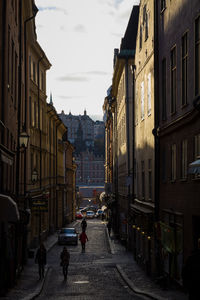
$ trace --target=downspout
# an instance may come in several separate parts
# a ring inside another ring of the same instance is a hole
[[[51,131],[49,129],[50,129],[50,125],[51,119],[53,116],[53,115],[49,117],[49,122],[48,127],[49,133],[49,186],[51,192]],[[52,207],[51,198],[50,196],[49,207],[49,231],[51,231],[52,227],[51,229],[52,213],[51,215]],[[53,108],[46,112],[48,113],[46,114],[49,114],[52,110],[53,112]]]
[[[158,41],[158,9],[157,4],[158,6],[157,0],[154,0],[154,19],[155,17],[154,26],[154,69],[155,73],[154,78],[156,78],[156,80],[154,80],[154,103],[155,121],[154,128],[153,132],[155,140],[155,167],[154,165],[155,171],[154,169],[155,175],[155,184],[154,188],[155,196],[155,221],[157,222],[159,219],[159,190],[160,184],[159,180],[160,176],[160,160],[159,162],[160,157],[160,153],[159,138],[158,134],[159,124],[159,62]]]
[[[58,128],[62,123],[63,122],[59,121],[59,124],[56,125],[56,142],[55,140],[56,144],[56,228],[58,228],[58,193],[57,189],[58,181],[58,155],[57,157],[58,153],[58,147],[57,132]]]
[[[42,56],[38,61],[37,66],[38,82],[38,123],[40,135],[40,191],[42,187],[42,132],[41,128],[40,124],[41,126],[40,113],[40,75],[39,70],[40,72],[39,65],[40,61],[44,58],[44,52]]]
[[[21,92],[22,86],[22,0],[20,0],[19,3],[19,59],[18,78],[18,113],[17,117],[18,121],[17,134],[17,146],[16,165],[16,195],[18,199],[19,193],[19,188],[20,168],[19,169],[20,162],[20,148],[19,141],[21,122],[21,102],[22,90]]]
[[[154,104],[155,122],[153,131],[155,142],[155,162],[154,166],[155,178],[154,182],[155,204],[155,225],[158,223],[159,219],[159,208],[160,204],[159,202],[160,180],[160,154],[159,135],[159,131],[158,133],[159,127],[159,53],[158,48],[159,50],[158,39],[158,1],[154,0],[154,73],[155,71],[154,78]],[[157,271],[159,276],[162,272],[161,267],[161,262],[162,258],[160,256],[161,251],[160,248],[160,243],[158,239],[157,234],[156,227],[154,232],[155,242],[155,253],[157,260]]]
[[[132,138],[132,142],[133,146],[132,153],[133,157],[132,164],[132,184],[133,188],[132,186],[133,201],[135,197],[135,188],[134,173],[137,171],[133,169],[137,166],[135,166],[135,74],[136,66],[134,65],[132,65],[132,72],[133,76],[132,85],[133,85],[132,90],[133,95],[132,96],[133,100],[132,109],[133,120],[132,127],[133,125]]]
[[[25,108],[24,125],[24,130],[27,131],[27,94],[27,79],[28,81],[27,74],[27,38],[26,33],[27,27],[27,23],[33,19],[34,19],[36,15],[38,10],[36,9],[35,9],[34,14],[30,17],[24,21],[24,70],[25,74],[24,74],[25,94],[25,100],[24,98],[25,105],[24,110]],[[26,166],[26,157],[27,155],[26,148],[24,148],[24,197],[26,197],[26,179],[27,181],[26,171],[27,167]],[[25,209],[26,207],[26,202],[25,204]],[[36,8],[36,6],[34,7]]]
[[[2,6],[2,47],[2,66],[1,70],[2,80],[1,84],[2,88],[1,110],[0,117],[0,126],[4,127],[4,128],[2,131],[0,144],[4,144],[4,135],[5,128],[4,121],[4,117],[5,93],[5,80],[4,82],[5,74],[5,60],[6,62],[5,55],[6,47],[5,43],[6,33],[6,0],[4,0]],[[1,169],[0,176],[0,192],[3,188],[3,178],[2,173],[3,175],[2,167],[3,169],[3,165],[0,160],[0,171]]]
[[[129,82],[128,84],[129,77],[128,62],[128,58],[125,58],[125,70],[126,88],[126,96],[125,100],[126,106],[126,130],[127,148],[127,176],[128,194],[128,209],[126,217],[127,219],[128,220],[130,209],[130,183],[129,179],[130,175],[130,138],[129,119]],[[127,235],[127,241],[129,244],[129,223],[128,221],[126,227]]]

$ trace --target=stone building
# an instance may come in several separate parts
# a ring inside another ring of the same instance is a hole
[[[100,121],[93,121],[87,114],[86,109],[83,114],[78,116],[70,114],[66,115],[63,110],[59,116],[64,123],[68,129],[68,138],[70,142],[74,145],[74,153],[75,161],[77,165],[76,180],[76,185],[104,185],[104,160],[105,154],[104,149],[105,137],[105,129],[104,122]]]
[[[199,194],[200,190],[198,165],[189,170],[190,163],[195,162],[200,156],[200,116],[199,112],[200,80],[200,3],[198,0],[190,1],[172,1],[166,0],[159,3],[157,8],[159,53],[159,76],[160,80],[159,85],[159,130],[160,158],[159,162],[160,178],[160,191],[159,196],[160,204],[160,221],[159,236],[161,244],[162,259],[164,272],[177,281],[181,283],[181,271],[183,263],[193,250],[197,249],[197,241],[200,236],[200,215]]]
[[[135,5],[132,10],[126,31],[121,43],[120,49],[115,49],[114,62],[114,67],[111,94],[112,98],[113,132],[112,138],[113,144],[113,184],[112,188],[117,207],[114,211],[113,219],[117,219],[117,229],[121,238],[124,242],[129,243],[129,221],[129,215],[131,200],[133,197],[133,148],[134,142],[133,138],[134,134],[133,121],[134,116],[133,111],[133,95],[134,91],[133,86],[133,69],[135,54],[139,7]]]
[[[134,221],[133,227],[134,241],[134,254],[136,258],[147,272],[150,273],[155,269],[154,256],[154,228],[155,195],[154,188],[154,173],[155,142],[153,133],[154,125],[154,96],[154,24],[154,1],[141,0],[138,24],[138,29],[136,45],[135,62],[135,93],[134,110],[135,114],[134,119],[135,134],[134,159],[134,202],[131,206],[131,211]]]

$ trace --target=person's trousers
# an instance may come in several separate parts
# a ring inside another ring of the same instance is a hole
[[[68,265],[66,264],[64,265],[63,266],[63,272],[64,278],[67,278],[68,270]]]
[[[85,251],[85,243],[81,243],[82,247],[82,251]]]
[[[45,265],[43,264],[38,264],[39,270],[39,275],[40,279],[43,278],[44,278],[44,269]]]

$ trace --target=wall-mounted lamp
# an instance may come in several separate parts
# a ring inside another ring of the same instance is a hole
[[[19,138],[19,142],[20,148],[27,148],[29,139],[29,135],[24,131],[20,134]]]
[[[37,182],[38,178],[38,173],[36,169],[34,169],[31,176],[32,183],[35,184]]]

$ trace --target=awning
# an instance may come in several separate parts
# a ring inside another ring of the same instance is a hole
[[[189,168],[188,173],[191,174],[200,174],[200,159],[199,159],[197,160],[196,160],[193,162],[189,164]]]
[[[10,197],[6,195],[0,194],[0,221],[6,222],[17,222],[20,218],[18,208],[16,202]]]
[[[130,207],[131,205],[131,210],[132,208],[135,212],[140,213],[149,214],[153,214],[154,211],[148,208],[146,208],[136,204],[131,204]]]

